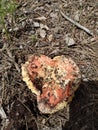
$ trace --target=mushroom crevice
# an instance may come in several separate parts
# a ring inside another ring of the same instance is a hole
[[[28,61],[24,64],[22,66],[22,73],[23,81],[25,81],[29,89],[31,89],[32,93],[35,93],[37,97],[37,102],[39,110],[43,113],[51,113],[49,114],[56,112],[61,109],[62,109],[67,106],[68,103],[72,100],[74,93],[77,89],[78,88],[81,81],[81,76],[80,71],[78,67],[74,61],[70,58],[66,58],[64,55],[60,56],[57,56],[52,59],[44,55],[37,56],[33,55],[29,57]]]

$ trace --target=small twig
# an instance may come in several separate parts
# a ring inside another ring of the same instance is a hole
[[[17,71],[20,72],[20,69],[18,65],[15,61],[12,55],[12,54],[9,49],[6,49],[8,55],[10,59],[13,63]]]
[[[5,86],[4,75],[2,77],[2,89],[1,87],[2,94],[2,98],[3,100],[5,90]],[[1,103],[2,105],[2,102]]]
[[[0,106],[0,117],[1,115],[2,119],[6,119],[7,117],[7,116],[2,106]]]
[[[66,19],[72,23],[79,28],[83,30],[89,34],[89,35],[93,36],[93,34],[90,30],[85,27],[81,25],[77,22],[67,16],[61,11],[60,10],[61,15]]]
[[[28,126],[26,117],[25,115],[26,126],[26,130],[28,130]]]
[[[30,111],[31,115],[33,115],[30,109],[29,110],[28,106],[26,106],[19,98],[17,99],[24,107],[25,108],[28,110],[29,113]]]
[[[81,110],[93,105],[95,104],[92,102],[90,103],[89,103],[81,107]]]
[[[0,52],[4,51],[7,46],[4,42],[4,45],[3,46],[0,50]]]
[[[2,125],[1,130],[4,130],[6,127],[7,129],[7,127],[9,123],[9,119],[8,119],[6,114],[2,106],[0,106],[0,115],[2,120],[1,123],[1,127]]]

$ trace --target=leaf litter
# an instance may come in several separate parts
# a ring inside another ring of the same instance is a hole
[[[98,24],[97,23],[98,20],[96,16],[97,9],[98,11],[96,0],[87,2],[86,0],[82,1],[78,0],[77,2],[74,0],[73,1],[69,0],[64,1],[54,0],[47,1],[41,0],[40,2],[34,0],[32,1],[28,0],[28,3],[26,0],[22,1],[18,0],[19,4],[18,8],[15,12],[15,16],[14,27],[18,27],[18,30],[13,31],[11,24],[6,24],[8,30],[11,29],[10,35],[13,43],[8,42],[5,35],[1,31],[0,34],[1,39],[0,42],[0,54],[1,52],[0,59],[0,80],[1,78],[0,87],[1,87],[0,92],[0,98],[2,98],[2,107],[7,116],[9,123],[6,129],[21,130],[33,129],[39,130],[50,129],[54,130],[57,128],[62,130],[67,129],[67,130],[76,129],[74,130],[85,129],[89,130],[92,129],[97,129],[98,125],[97,124],[97,119],[98,115],[97,111],[98,107],[98,43],[97,45],[98,39],[97,37],[98,33],[97,28]],[[58,55],[62,55],[73,58],[79,67],[81,71],[82,75],[82,81],[80,87],[75,94],[75,96],[69,107],[69,111],[66,110],[66,108],[54,114],[50,115],[45,115],[41,113],[38,110],[36,103],[36,96],[31,93],[28,89],[26,85],[22,80],[22,77],[20,72],[21,64],[25,63],[25,62],[30,54],[44,54],[52,58]],[[63,11],[64,15],[66,15],[73,20],[76,13],[75,20],[85,27],[86,27],[93,32],[94,36],[90,36],[84,31],[80,29],[72,23],[62,17],[59,8]],[[2,118],[0,115],[0,130],[2,127]],[[32,40],[32,35],[37,37],[37,40]],[[34,22],[38,22],[37,25],[39,27],[34,27]],[[10,23],[10,19],[6,17],[6,22]],[[76,12],[81,12],[81,15],[77,16]],[[25,26],[21,26],[23,21]],[[44,125],[43,123],[43,119],[45,119]],[[19,47],[22,46],[22,49]],[[71,41],[68,43],[66,42]],[[41,29],[41,31],[38,30]]]

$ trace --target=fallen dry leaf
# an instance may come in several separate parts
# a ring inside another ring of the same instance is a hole
[[[51,34],[47,37],[50,42],[52,41],[53,37],[53,35]]]
[[[33,26],[36,28],[40,27],[40,26],[39,22],[33,22]]]
[[[69,46],[71,46],[75,44],[75,43],[74,39],[69,37],[67,34],[65,40],[66,40],[66,44]]]
[[[41,23],[40,24],[40,28],[43,29],[49,30],[48,26]]]
[[[46,31],[44,29],[40,29],[40,34],[41,38],[45,38],[46,34]]]

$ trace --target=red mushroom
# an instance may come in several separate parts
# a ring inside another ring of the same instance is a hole
[[[29,89],[31,89],[31,91],[37,95],[37,101],[39,110],[43,113],[53,113],[67,106],[67,104],[71,101],[75,91],[76,91],[79,86],[81,80],[81,76],[80,71],[78,67],[74,61],[70,58],[65,58],[65,56],[57,56],[52,59],[44,55],[37,56],[33,55],[31,56],[30,56],[28,61],[23,65],[22,66],[22,73],[23,79],[26,83]]]

